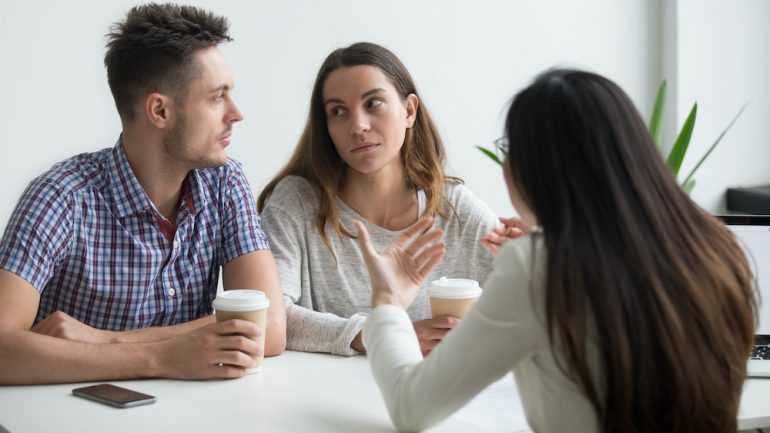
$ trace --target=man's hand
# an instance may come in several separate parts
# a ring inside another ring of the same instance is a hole
[[[188,333],[157,343],[159,364],[157,376],[178,379],[214,379],[237,378],[243,376],[248,368],[254,367],[256,357],[263,354],[254,339],[263,333],[255,323],[237,319],[233,319],[200,327]]]
[[[440,316],[430,319],[421,320],[413,322],[413,325],[418,338],[423,356],[427,356],[443,339],[449,331],[459,324],[460,320],[452,316],[444,315],[446,316]]]
[[[492,232],[481,240],[482,245],[489,250],[492,255],[496,255],[504,243],[521,236],[531,231],[532,229],[525,226],[521,219],[517,217],[512,217],[510,218],[499,218],[499,221],[504,225],[495,227]]]
[[[83,323],[60,311],[58,311],[50,315],[29,330],[41,334],[73,341],[79,341],[91,343],[107,343],[112,342],[111,337],[112,332],[96,329]]]

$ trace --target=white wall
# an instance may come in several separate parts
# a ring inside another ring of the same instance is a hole
[[[415,78],[423,98],[443,132],[448,146],[450,173],[458,175],[499,214],[512,213],[498,169],[472,146],[487,143],[500,136],[507,102],[541,70],[555,65],[588,68],[619,82],[647,117],[662,71],[661,6],[658,0],[515,1],[507,0],[475,2],[442,0],[346,1],[268,1],[198,0],[189,2],[228,16],[235,41],[223,47],[236,80],[235,97],[247,119],[235,128],[230,154],[244,163],[255,194],[285,162],[304,124],[312,81],[323,58],[333,49],[362,39],[383,44],[400,56]],[[4,228],[13,207],[27,182],[54,163],[73,154],[111,146],[119,134],[119,122],[109,92],[102,63],[104,36],[112,22],[120,19],[134,1],[4,1],[0,22],[1,75],[4,105],[0,106],[0,143],[6,154],[0,161],[4,181],[0,183],[0,228]],[[695,88],[680,87],[680,98],[688,99],[690,93],[697,94],[703,108],[703,120],[695,134],[715,135],[709,128],[719,128],[746,98],[732,90],[733,76],[720,73],[702,74]],[[747,90],[768,76],[766,49],[763,60],[751,61],[739,79]],[[714,23],[701,28],[695,12],[700,1],[680,4],[680,15],[689,15],[682,26],[699,34],[715,30]],[[755,9],[767,10],[766,2],[718,2],[712,8],[737,8],[756,23]],[[707,52],[691,60],[692,53],[678,62],[680,84],[710,56]],[[764,127],[756,112],[746,114],[730,137],[738,141],[741,128]],[[724,51],[733,53],[736,27],[712,37]],[[768,101],[767,95],[754,95],[751,111]],[[702,175],[695,194],[713,190]],[[682,47],[686,38],[680,37],[680,51],[693,51],[699,40]],[[745,48],[745,57],[758,56],[756,43]],[[746,172],[745,168],[728,172],[722,169],[724,179]],[[769,38],[759,30],[740,39]],[[747,70],[762,62],[764,76]],[[739,145],[758,146],[759,140],[741,139]],[[713,54],[716,63],[722,63],[722,52]],[[768,158],[750,161],[758,167]]]
[[[669,42],[676,45],[675,65],[667,65],[677,86],[673,95],[676,99],[676,126],[682,125],[694,102],[698,101],[698,115],[690,149],[682,167],[681,175],[685,176],[745,103],[750,103],[742,115],[695,176],[697,182],[692,194],[693,199],[706,209],[718,212],[725,211],[725,190],[731,186],[750,186],[770,183],[770,2],[763,0],[675,0],[675,5],[666,7],[676,16],[676,39]]]

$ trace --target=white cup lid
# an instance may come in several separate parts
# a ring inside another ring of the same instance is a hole
[[[428,290],[429,296],[438,298],[451,299],[463,299],[479,297],[482,291],[477,281],[468,279],[459,279],[442,277],[432,282]]]
[[[254,290],[228,290],[220,293],[213,302],[213,306],[215,310],[240,312],[243,311],[249,311],[260,310],[269,307],[270,302],[266,295],[262,291]]]

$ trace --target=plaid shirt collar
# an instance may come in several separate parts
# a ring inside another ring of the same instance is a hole
[[[110,184],[109,188],[112,196],[113,205],[118,217],[122,218],[131,215],[135,215],[152,211],[156,212],[155,207],[136,178],[128,162],[121,135],[112,151],[111,157],[106,159],[106,169],[109,174]],[[190,170],[184,181],[182,192],[191,214],[195,215],[206,206],[207,201],[200,184],[200,180],[197,170]]]

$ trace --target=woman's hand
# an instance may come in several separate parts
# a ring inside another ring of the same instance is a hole
[[[510,218],[499,218],[499,221],[504,225],[495,227],[492,232],[481,240],[482,245],[488,249],[492,255],[496,255],[504,243],[521,236],[533,230],[525,226],[522,220],[517,217],[512,217]]]
[[[427,356],[446,336],[452,329],[460,323],[460,319],[447,315],[443,315],[429,319],[414,321],[413,324],[420,346],[423,356]]]
[[[361,222],[355,222],[359,240],[372,285],[372,308],[385,304],[391,304],[407,308],[414,299],[419,289],[427,276],[441,260],[445,253],[444,244],[438,241],[444,233],[439,229],[423,233],[433,222],[433,217],[423,217],[407,229],[382,254],[375,251],[370,241],[368,232]]]

